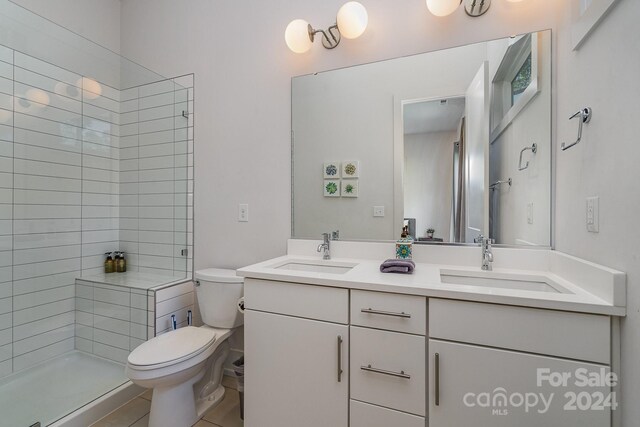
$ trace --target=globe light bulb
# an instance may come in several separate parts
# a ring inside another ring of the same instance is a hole
[[[342,36],[348,39],[355,39],[362,35],[366,30],[368,22],[368,15],[365,7],[357,1],[351,1],[344,4],[339,10],[337,16],[337,22],[338,28]]]
[[[441,17],[447,16],[453,13],[460,6],[461,2],[460,0],[426,0],[427,7],[432,14],[436,16]]]
[[[96,80],[86,77],[81,77],[77,82],[77,86],[81,87],[84,91],[84,97],[88,99],[95,99],[99,97],[102,93],[102,87]]]
[[[10,123],[12,119],[12,112],[8,111],[9,110],[0,109],[0,123]]]
[[[50,104],[50,98],[48,94],[40,89],[31,88],[26,91],[26,97],[28,100],[33,102],[33,106],[37,108],[43,108]]]
[[[309,26],[308,22],[302,19],[297,19],[290,22],[287,27],[285,33],[285,40],[287,45],[291,51],[301,54],[310,50],[312,46],[312,42],[309,33]]]

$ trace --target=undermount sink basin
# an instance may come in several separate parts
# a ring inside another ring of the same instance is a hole
[[[358,264],[353,264],[325,261],[292,260],[273,267],[275,269],[307,272],[311,272],[335,274],[343,274],[348,272]]]
[[[473,272],[463,271],[442,270],[440,275],[442,283],[471,286],[519,290],[540,292],[559,293],[572,293],[564,287],[545,277],[539,276],[524,275],[521,277],[515,274],[503,275],[489,272],[481,274],[474,274]]]

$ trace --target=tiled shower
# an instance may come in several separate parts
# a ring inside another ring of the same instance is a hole
[[[5,0],[0,0],[0,139],[0,390],[25,372],[34,372],[47,364],[78,351],[123,363],[129,351],[154,334],[153,300],[152,287],[192,277],[193,208],[193,146],[194,76],[188,75],[166,79],[37,16]],[[105,252],[126,251],[128,273],[103,274]]]
[[[0,103],[2,110],[0,165],[0,231],[2,235],[0,314],[0,376],[21,370],[50,357],[74,349],[74,314],[75,278],[102,274],[105,252],[119,250],[127,251],[128,270],[185,278],[190,265],[187,229],[187,200],[192,182],[192,155],[189,151],[189,90],[169,80],[120,91],[27,55],[0,46]],[[179,79],[188,84],[192,76]],[[81,87],[83,83],[99,93]]]

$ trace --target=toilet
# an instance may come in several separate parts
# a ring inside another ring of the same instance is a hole
[[[229,354],[230,348],[228,340],[235,330],[243,324],[243,316],[238,309],[238,303],[243,294],[243,278],[236,276],[234,270],[212,269],[196,271],[195,278],[198,304],[204,325],[200,327],[188,326],[160,335],[145,342],[131,352],[126,365],[126,374],[133,383],[153,390],[149,422],[149,427],[189,427],[223,399],[225,390],[221,383],[223,374],[223,366]]]

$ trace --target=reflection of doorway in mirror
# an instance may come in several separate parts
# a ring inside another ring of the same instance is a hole
[[[459,195],[454,185],[457,178],[454,173],[455,167],[452,163],[456,147],[460,140],[461,124],[465,109],[465,99],[461,95],[443,98],[405,101],[403,107],[404,156],[403,177],[404,215],[405,221],[410,218],[415,229],[412,236],[419,242],[454,242],[453,234],[455,197]],[[434,232],[428,233],[431,228]]]

